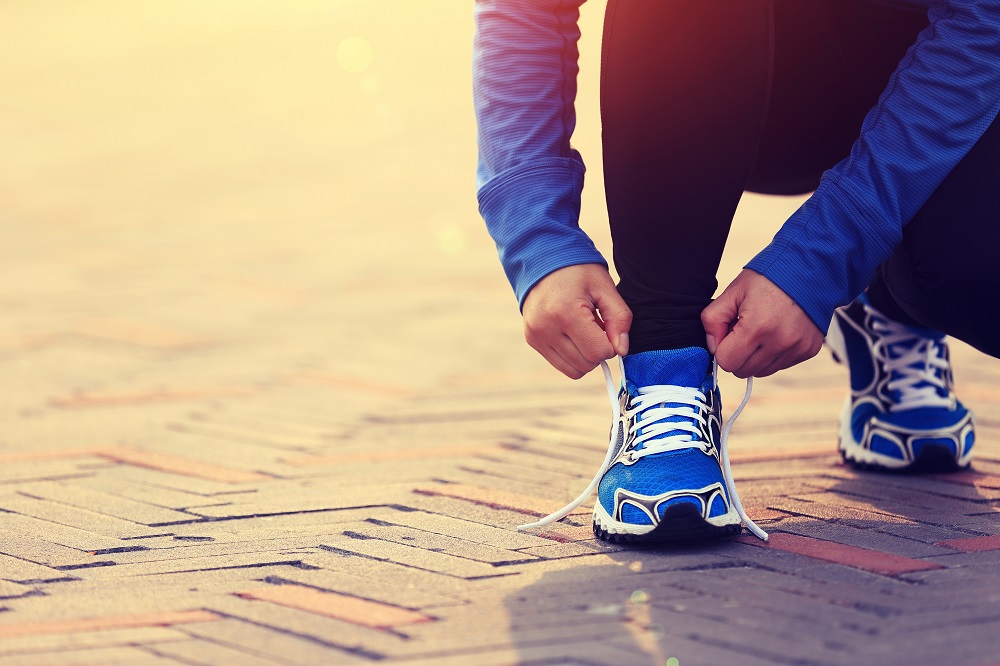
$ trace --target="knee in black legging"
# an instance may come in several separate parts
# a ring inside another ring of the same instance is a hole
[[[953,236],[940,238],[937,246],[923,246],[917,254],[912,249],[902,248],[881,268],[881,275],[900,308],[924,326],[942,331],[996,357],[1000,357],[1000,302],[997,291],[997,264],[1000,260],[994,248],[971,239],[960,239]]]

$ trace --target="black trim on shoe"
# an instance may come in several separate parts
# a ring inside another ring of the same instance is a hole
[[[644,534],[612,534],[594,522],[593,529],[595,536],[600,539],[611,543],[637,545],[688,544],[737,536],[742,532],[742,525],[738,524],[718,526],[712,525],[705,520],[698,509],[687,502],[667,507],[658,525],[652,530]]]

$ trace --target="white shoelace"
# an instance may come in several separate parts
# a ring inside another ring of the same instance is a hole
[[[696,419],[703,420],[700,411],[706,400],[701,391],[675,386],[651,386],[640,389],[640,395],[635,399],[636,411],[646,406],[645,420],[632,426],[644,430],[636,439],[636,443],[644,443],[644,448],[632,451],[631,455],[636,459],[646,455],[697,446],[707,451],[709,444],[693,440],[691,436],[700,432],[693,422],[681,421],[662,421],[669,416],[683,416],[687,419],[694,417],[691,410],[699,414]],[[534,523],[517,526],[520,531],[546,526],[565,517],[590,498],[618,451],[617,443],[622,421],[617,389],[608,364],[602,360],[601,364],[611,405],[613,424],[609,446],[605,459],[587,488],[574,500],[561,509]],[[752,388],[752,378],[748,378],[744,398],[723,428],[719,444],[720,458],[728,494],[737,513],[750,532],[765,542],[769,536],[746,515],[735,486],[728,455],[728,438],[734,423],[750,399]],[[686,406],[651,408],[647,406],[671,402]],[[655,436],[675,431],[673,435],[652,440]],[[717,375],[717,367],[712,371]]]
[[[879,317],[877,311],[867,308],[873,316],[871,321],[873,330],[882,336],[873,344],[873,354],[887,372],[891,373],[894,378],[887,383],[886,388],[891,391],[899,390],[899,401],[890,405],[890,411],[900,411],[922,407],[938,407],[955,408],[945,378],[949,365],[948,360],[940,356],[938,342],[932,338],[924,337],[902,324]],[[939,390],[944,390],[945,396],[940,395]]]

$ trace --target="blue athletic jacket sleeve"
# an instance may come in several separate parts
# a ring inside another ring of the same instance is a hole
[[[585,167],[580,154],[569,145],[575,122],[574,102],[576,93],[579,0],[482,0],[475,6],[476,30],[473,69],[474,98],[478,122],[479,158],[477,177],[479,207],[498,249],[500,260],[521,304],[532,286],[552,271],[569,265],[606,262],[578,224]]]
[[[1000,109],[1000,0],[939,0],[930,6],[929,23],[898,66],[876,106],[869,113],[848,158],[825,173],[816,192],[784,224],[771,243],[746,266],[767,277],[794,299],[822,331],[827,330],[833,309],[854,299],[901,241],[902,229],[987,129]],[[573,106],[577,68],[578,12],[582,0],[477,0],[474,60],[474,98],[479,124],[480,157],[477,176],[480,210],[496,243],[503,265],[520,303],[538,280],[558,268],[579,263],[605,263],[578,225],[580,193],[583,183],[583,162],[568,142],[574,126]]]

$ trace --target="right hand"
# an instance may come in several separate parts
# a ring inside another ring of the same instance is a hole
[[[522,310],[526,341],[554,367],[572,379],[579,379],[596,367],[600,361],[628,354],[628,333],[632,319],[632,313],[620,296],[607,269],[599,264],[583,264],[565,267],[547,275],[532,288],[525,299]]]

